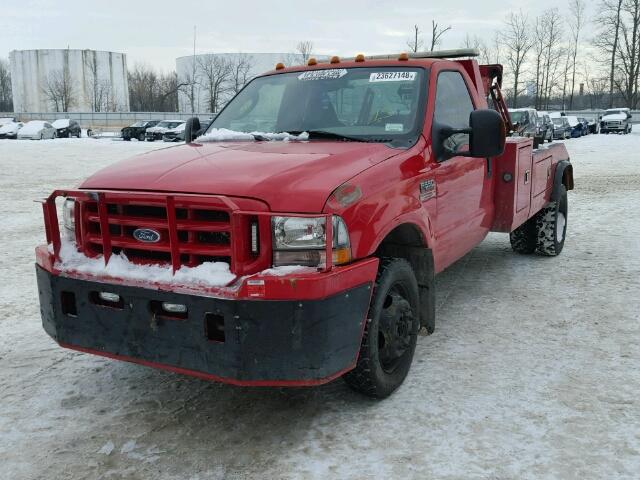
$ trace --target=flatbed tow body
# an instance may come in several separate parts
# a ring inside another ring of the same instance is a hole
[[[532,138],[508,138],[501,154],[491,158],[454,157],[448,161],[437,160],[432,136],[436,85],[439,73],[454,70],[466,81],[476,109],[486,108],[486,93],[490,90],[498,111],[506,110],[493,80],[502,71],[495,66],[478,66],[474,60],[451,61],[434,58],[412,58],[403,60],[359,60],[279,69],[266,75],[320,71],[326,78],[343,78],[347,69],[414,69],[429,87],[421,93],[420,130],[413,141],[403,146],[324,139],[319,141],[191,143],[141,156],[132,162],[113,165],[85,181],[77,190],[57,190],[42,202],[48,243],[36,248],[36,271],[44,330],[63,347],[236,385],[281,386],[324,384],[352,370],[358,363],[384,256],[397,251],[415,267],[422,306],[419,323],[432,332],[434,310],[433,276],[466,254],[491,231],[512,233],[553,200],[560,187],[573,188],[572,170],[563,144],[533,150]],[[161,262],[174,273],[185,267],[225,258],[235,279],[222,286],[130,278],[65,268],[60,259],[64,241],[58,221],[58,198],[74,199],[75,242],[80,253],[108,264],[111,257],[125,253],[131,262],[146,265]],[[276,245],[275,222],[282,217],[324,219],[324,246],[314,254],[323,259],[316,269],[274,271]],[[348,258],[340,260],[337,228],[342,220],[348,229]],[[136,237],[138,230],[149,230],[158,236],[150,241]],[[166,304],[184,306],[183,311],[167,311]],[[334,77],[322,72],[341,69]]]

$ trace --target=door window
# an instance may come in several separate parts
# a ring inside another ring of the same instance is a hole
[[[470,95],[463,77],[460,72],[454,71],[445,71],[438,74],[435,107],[434,120],[439,124],[454,128],[465,128],[469,127],[469,117],[474,108]],[[445,141],[445,148],[454,153],[463,150],[469,143],[469,134],[454,134]]]

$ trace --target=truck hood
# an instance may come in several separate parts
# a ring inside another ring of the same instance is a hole
[[[226,142],[184,145],[153,151],[112,165],[96,173],[81,184],[80,188],[91,189],[139,190],[221,195],[252,198],[265,201],[273,211],[300,213],[320,213],[328,197],[335,188],[362,171],[401,152],[383,144],[370,143],[323,141],[319,140],[309,142]]]

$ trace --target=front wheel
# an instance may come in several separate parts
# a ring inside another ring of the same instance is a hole
[[[344,379],[351,388],[365,395],[376,398],[385,398],[395,391],[403,382],[407,375],[414,355],[420,323],[418,285],[412,268],[406,260],[397,258],[382,258],[379,269],[370,306],[357,364],[353,370],[344,375]]]

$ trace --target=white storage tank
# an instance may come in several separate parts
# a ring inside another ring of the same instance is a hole
[[[99,111],[104,112],[129,112],[129,99],[126,54],[113,52],[89,50],[59,49],[46,49],[42,50],[15,50],[10,53],[10,63],[14,112],[54,112],[58,111],[85,112]]]

